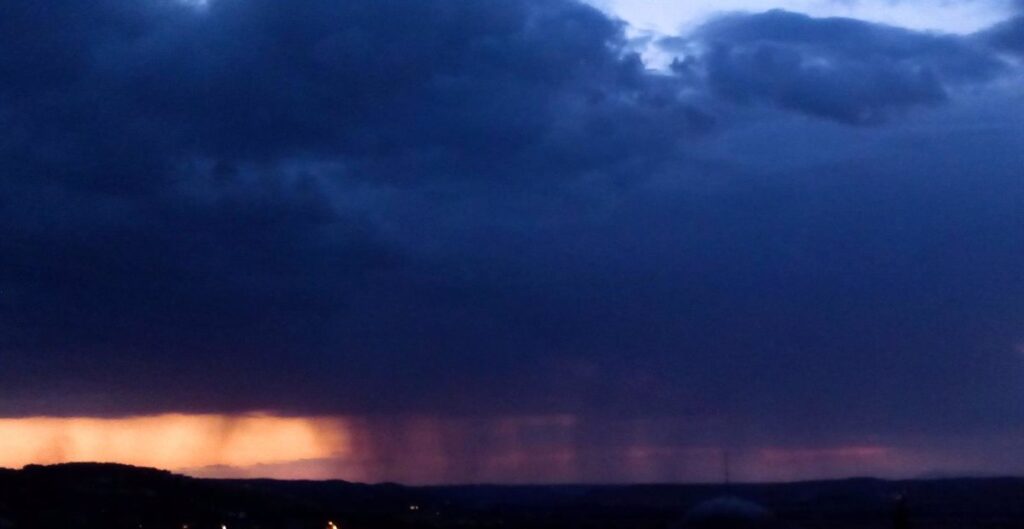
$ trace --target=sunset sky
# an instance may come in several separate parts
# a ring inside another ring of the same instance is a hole
[[[257,476],[421,483],[516,483],[717,481],[727,452],[737,480],[768,481],[871,475],[885,477],[1024,473],[1024,3],[1007,0],[661,0],[35,0],[0,0],[0,427],[0,467],[71,461],[115,461],[207,476]]]

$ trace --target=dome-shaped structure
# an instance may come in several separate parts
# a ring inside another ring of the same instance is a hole
[[[757,504],[734,497],[720,497],[699,504],[688,513],[682,523],[682,527],[686,529],[767,529],[775,526],[775,521],[771,512]]]

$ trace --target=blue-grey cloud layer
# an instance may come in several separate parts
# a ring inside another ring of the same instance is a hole
[[[477,2],[462,0],[364,2],[216,0],[203,8],[158,0],[20,1],[0,2],[0,215],[0,346],[3,413],[121,413],[174,409],[277,409],[302,412],[561,413],[694,417],[798,436],[993,429],[1022,424],[1019,341],[1024,337],[1024,213],[1019,98],[1003,86],[1013,80],[1016,21],[970,37],[928,34],[851,20],[817,19],[786,12],[728,16],[661,44],[679,56],[670,72],[650,72],[632,50],[621,25],[592,8],[566,1]]]
[[[930,34],[843,18],[816,19],[800,14],[776,10],[761,14],[724,16],[701,27],[695,37],[665,39],[664,46],[694,45],[707,48],[702,60],[676,61],[674,68],[685,75],[695,68],[703,68],[710,87],[716,94],[740,103],[766,102],[789,109],[852,124],[874,123],[884,119],[893,111],[921,105],[931,105],[946,101],[950,87],[992,79],[1005,65],[980,43],[956,36]]]

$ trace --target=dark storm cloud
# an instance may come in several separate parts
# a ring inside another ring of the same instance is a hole
[[[1024,336],[1021,141],[1012,105],[997,113],[959,93],[991,90],[992,106],[1016,100],[985,83],[1009,67],[977,38],[934,35],[850,20],[818,19],[783,12],[725,17],[681,38],[676,72],[650,72],[632,50],[619,23],[584,5],[562,1],[326,1],[215,0],[203,6],[161,0],[0,2],[0,169],[0,355],[0,413],[12,414],[274,409],[300,413],[559,414],[701,420],[766,440],[794,436],[807,443],[842,435],[998,427],[999,419],[1020,425],[1018,341]],[[759,122],[735,125],[750,103],[766,104]],[[815,158],[829,139],[856,154]],[[744,149],[736,136],[754,130],[761,149]],[[579,442],[601,444],[597,426]]]
[[[985,31],[981,32],[980,37],[999,49],[1018,54],[1024,54],[1024,15],[1020,15]]]
[[[1003,64],[986,49],[964,37],[932,34],[844,18],[817,19],[802,14],[777,10],[759,14],[727,15],[702,26],[692,37],[667,39],[661,44],[667,48],[697,46],[704,49],[699,60],[677,60],[673,68],[684,75],[699,68],[716,94],[740,103],[767,103],[804,113],[852,124],[877,123],[896,111],[916,106],[931,105],[945,101],[951,87],[990,79],[1002,70]]]
[[[37,140],[41,136],[62,152],[80,150],[86,164],[102,156],[130,156],[116,167],[84,168],[90,184],[133,185],[143,177],[101,173],[110,171],[151,173],[168,168],[146,166],[178,156],[275,160],[285,157],[327,157],[349,163],[351,172],[374,179],[415,180],[432,168],[431,177],[472,178],[501,171],[488,161],[499,157],[517,166],[504,168],[517,179],[577,171],[590,164],[607,165],[601,157],[661,147],[707,121],[696,110],[681,103],[662,80],[646,75],[638,58],[626,52],[620,26],[592,9],[571,3],[510,2],[499,6],[466,2],[304,2],[286,6],[278,2],[225,0],[197,10],[171,2],[82,4],[9,8],[5,22],[19,29],[6,36],[5,48],[19,51],[6,67],[11,71],[9,89],[24,100],[9,119]],[[593,156],[578,148],[579,136],[603,127],[606,146]],[[51,157],[44,143],[25,156]],[[50,13],[71,13],[64,21]],[[619,127],[635,123],[627,135]],[[551,163],[561,158],[566,168]]]
[[[245,396],[273,374],[255,369],[254,380],[227,381],[222,373],[238,359],[289,365],[302,377],[328,361],[366,363],[363,369],[384,370],[407,350],[477,349],[481,337],[448,312],[477,296],[432,271],[430,263],[410,263],[360,216],[360,188],[372,196],[390,184],[415,188],[447,182],[520,188],[584,177],[631,178],[669,163],[678,153],[680,141],[708,129],[712,120],[678,95],[676,80],[646,73],[638,57],[626,50],[621,25],[588,7],[570,2],[370,2],[226,0],[204,4],[114,1],[2,4],[0,119],[6,131],[0,149],[5,174],[3,245],[3,347],[10,359],[7,377],[26,387],[57,378],[74,389],[94,390],[123,372],[165,376],[172,383],[219,381],[218,398],[230,400],[232,384]],[[114,383],[143,391],[152,381],[135,377]],[[53,377],[54,363],[71,372]]]

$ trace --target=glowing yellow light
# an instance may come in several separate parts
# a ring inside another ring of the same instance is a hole
[[[350,452],[347,428],[339,419],[311,417],[282,417],[263,414],[230,415],[200,415],[168,414],[153,416],[118,418],[63,418],[45,417],[0,419],[0,467],[18,467],[28,464],[49,464],[79,461],[114,462],[176,470],[196,469],[213,466],[242,467],[344,456]]]

